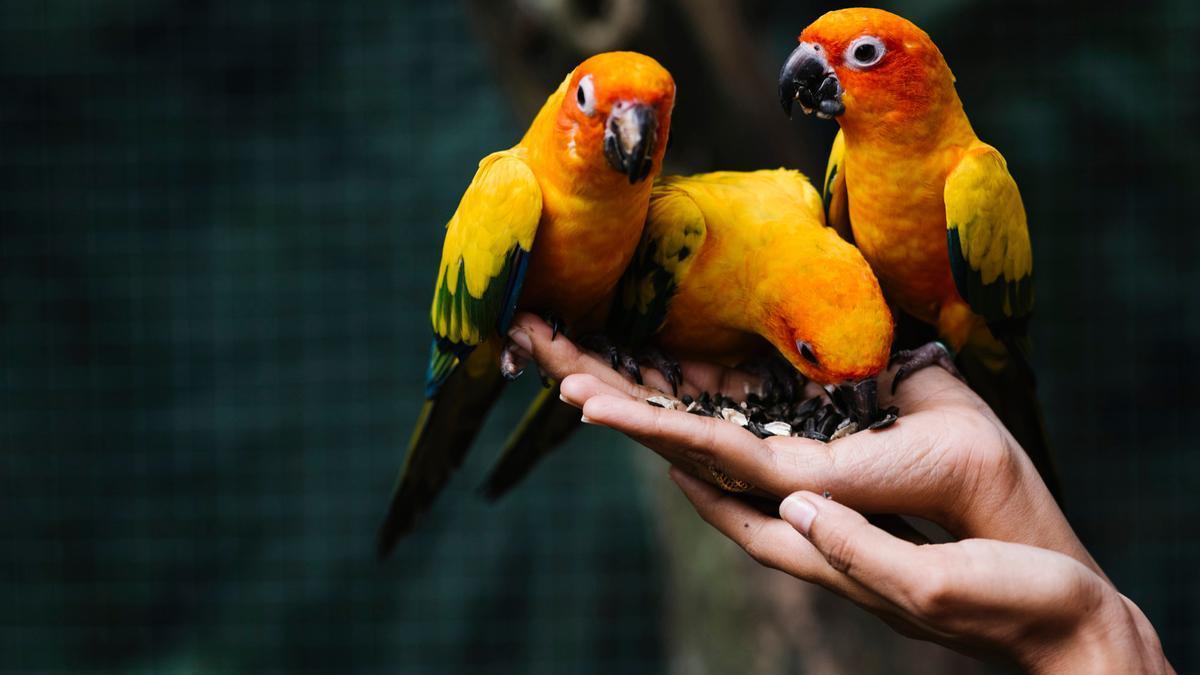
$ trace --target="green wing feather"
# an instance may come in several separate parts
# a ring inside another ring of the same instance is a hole
[[[652,194],[646,225],[638,248],[620,283],[617,300],[610,321],[610,333],[633,346],[644,344],[660,329],[666,317],[671,300],[688,269],[703,247],[708,232],[703,214],[687,192],[672,186],[672,179],[668,178],[657,184]]]
[[[517,303],[541,214],[541,192],[535,177],[518,150],[508,150],[485,157],[447,227],[440,268],[430,315],[434,333],[425,391],[427,399],[419,417],[378,538],[378,555],[386,556],[402,536],[413,528],[419,515],[430,506],[472,444],[504,383],[494,360],[494,350],[476,348],[506,332]]]
[[[516,150],[493,153],[484,159],[448,225],[430,317],[435,335],[427,376],[426,395],[432,398],[459,362],[483,341],[507,331],[518,301],[541,212],[541,192],[534,175]]]
[[[978,142],[963,158],[948,177],[945,190],[948,254],[957,290],[973,311],[1002,333],[1012,326],[1021,328],[1032,310],[1034,302],[1032,251],[1025,213],[1017,185],[1009,173],[1004,159],[994,148]]]
[[[1004,344],[1009,356],[998,369],[968,346],[958,355],[957,363],[973,388],[995,412],[1029,456],[1056,499],[1061,495],[1053,453],[1046,435],[1043,416],[1036,394],[1036,378],[1032,367],[1027,322],[1034,305],[1032,250],[1024,208],[1018,189],[1000,152],[980,142],[968,151],[946,180],[945,193],[948,254],[957,290],[972,310],[986,320],[994,336]]]

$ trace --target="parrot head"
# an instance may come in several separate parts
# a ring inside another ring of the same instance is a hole
[[[805,245],[810,251],[803,252],[774,278],[764,280],[771,285],[772,308],[767,314],[765,338],[802,374],[820,384],[855,385],[878,374],[887,366],[893,339],[893,318],[878,282],[869,265],[854,246],[844,241],[831,229],[823,229]]]
[[[838,117],[842,124],[889,122],[892,126],[923,114],[943,101],[954,99],[953,77],[940,51],[925,32],[904,18],[879,9],[855,8],[829,12],[805,28],[799,37],[800,44],[790,55],[781,69],[779,80],[780,102],[790,116],[794,103],[798,103],[805,114],[826,118]]]
[[[575,160],[594,165],[604,165],[626,177],[631,185],[659,172],[666,148],[675,94],[675,85],[671,74],[652,58],[635,52],[610,52],[592,56],[577,67],[568,79],[559,114],[559,128],[565,132],[567,153]]]

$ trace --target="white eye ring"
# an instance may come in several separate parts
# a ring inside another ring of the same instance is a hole
[[[593,79],[591,75],[587,75],[579,80],[576,92],[576,101],[580,110],[590,117],[595,113],[595,96]]]
[[[881,40],[877,37],[866,35],[855,40],[846,48],[843,59],[846,64],[853,68],[860,69],[865,69],[873,66],[880,62],[886,52],[886,48]]]

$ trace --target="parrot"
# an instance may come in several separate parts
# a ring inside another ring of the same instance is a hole
[[[1032,459],[1053,493],[1060,494],[1036,391],[1028,326],[1034,303],[1032,245],[1021,194],[1001,152],[977,138],[955,88],[955,78],[937,46],[925,32],[906,19],[883,10],[858,8],[827,12],[803,30],[779,73],[779,100],[789,117],[796,102],[806,115],[836,120],[840,128],[832,146],[822,190],[828,224],[859,247],[894,306],[903,314],[932,327],[941,340],[895,354],[898,369],[892,389],[916,368],[937,364],[958,375],[955,360],[968,381],[998,415]]]
[[[792,169],[746,171],[663,177],[655,184],[642,241],[620,285],[607,332],[624,337],[624,345],[635,349],[653,344],[649,359],[673,387],[679,383],[676,356],[737,367],[774,354],[782,357],[787,368],[823,385],[848,386],[856,414],[872,420],[877,411],[872,377],[888,366],[894,330],[892,313],[873,271],[858,249],[825,225],[822,197],[804,175]],[[548,394],[510,442],[485,486],[485,494],[496,498],[511,486],[579,424],[578,412]]]
[[[516,310],[537,312],[576,332],[601,331],[618,283],[640,240],[654,179],[660,171],[668,140],[676,86],[670,73],[652,57],[633,52],[610,52],[594,55],[578,65],[550,95],[517,145],[484,157],[446,228],[430,316],[434,332],[422,407],[377,543],[377,554],[383,559],[429,506],[464,457],[505,384],[522,370],[506,340]]]

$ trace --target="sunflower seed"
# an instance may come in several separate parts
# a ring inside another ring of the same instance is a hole
[[[775,421],[763,425],[765,430],[772,435],[779,436],[790,436],[792,432],[792,428],[790,424],[780,421]]]
[[[658,395],[646,400],[651,404],[661,408],[682,410],[699,416],[719,418],[741,426],[760,438],[772,436],[798,436],[824,442],[840,439],[866,428],[881,429],[895,422],[900,412],[894,407],[880,411],[880,417],[867,427],[864,422],[855,419],[852,406],[847,407],[847,392],[835,387],[826,387],[827,396],[814,396],[798,404],[790,400],[750,393],[743,402],[720,393],[703,392],[696,397],[684,396],[681,401]]]
[[[671,410],[676,409],[676,400],[663,396],[653,396],[647,399],[648,403],[654,406]]]
[[[830,437],[831,442],[847,436],[858,431],[858,425],[846,417]]]
[[[731,407],[726,407],[721,409],[721,415],[725,420],[743,427],[747,426],[748,422],[748,418],[740,411]]]

